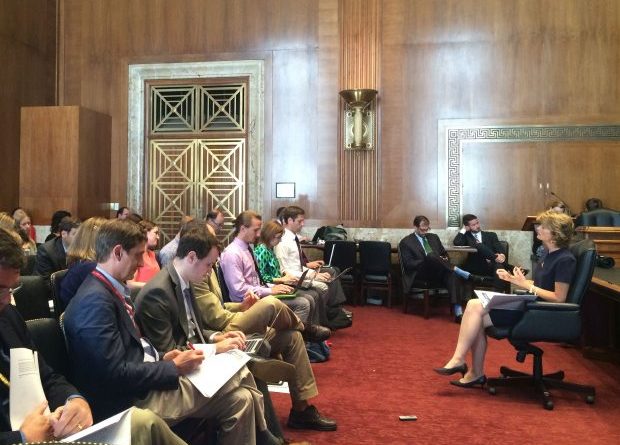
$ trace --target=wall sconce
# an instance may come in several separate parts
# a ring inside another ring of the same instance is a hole
[[[378,92],[372,89],[352,89],[350,90],[344,90],[339,93],[346,103],[344,118],[344,144],[346,150],[374,150],[375,114],[374,108],[370,106],[377,96]]]

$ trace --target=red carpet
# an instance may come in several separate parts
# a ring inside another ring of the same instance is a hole
[[[555,407],[553,411],[544,410],[535,395],[499,388],[496,396],[490,396],[486,390],[457,388],[448,384],[451,377],[443,377],[433,373],[432,368],[443,365],[452,354],[459,326],[451,322],[447,308],[436,308],[433,317],[427,320],[416,314],[403,314],[400,308],[367,307],[351,307],[354,312],[354,327],[339,331],[333,337],[332,357],[327,363],[312,364],[321,394],[313,401],[322,412],[338,421],[338,432],[310,432],[285,429],[285,434],[292,439],[309,441],[313,444],[509,444],[571,444],[620,443],[620,366],[583,358],[579,350],[569,346],[543,344],[545,373],[564,369],[568,381],[594,385],[597,392],[596,404],[588,405],[576,394],[552,390]],[[522,364],[516,362],[514,350],[508,342],[490,339],[485,374],[497,377],[500,365],[507,365],[516,369],[531,370],[531,356]],[[284,426],[290,407],[290,400],[287,394],[272,394],[276,410]],[[398,420],[398,415],[418,415],[418,421],[404,422]]]

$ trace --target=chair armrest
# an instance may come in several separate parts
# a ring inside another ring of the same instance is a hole
[[[571,311],[579,311],[581,307],[577,304],[571,303],[560,303],[546,302],[534,301],[526,304],[527,311],[534,311],[538,310],[545,311],[558,311],[562,312]]]
[[[512,329],[510,337],[516,340],[535,341],[555,341],[570,342],[580,337],[581,327],[581,321],[579,305],[567,303],[532,302],[526,305],[527,309],[522,318]]]

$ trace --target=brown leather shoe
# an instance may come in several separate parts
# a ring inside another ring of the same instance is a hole
[[[319,343],[328,339],[331,335],[331,331],[329,328],[319,325],[308,325],[302,334],[305,341]]]

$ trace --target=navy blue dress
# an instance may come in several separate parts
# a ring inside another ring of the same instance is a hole
[[[533,273],[534,281],[534,286],[550,291],[555,291],[555,282],[558,282],[570,284],[575,273],[576,265],[576,260],[572,253],[566,248],[562,248],[550,253],[546,250],[541,260],[537,263]],[[523,312],[515,310],[495,309],[490,311],[489,315],[494,326],[503,327],[513,326],[522,318]]]

